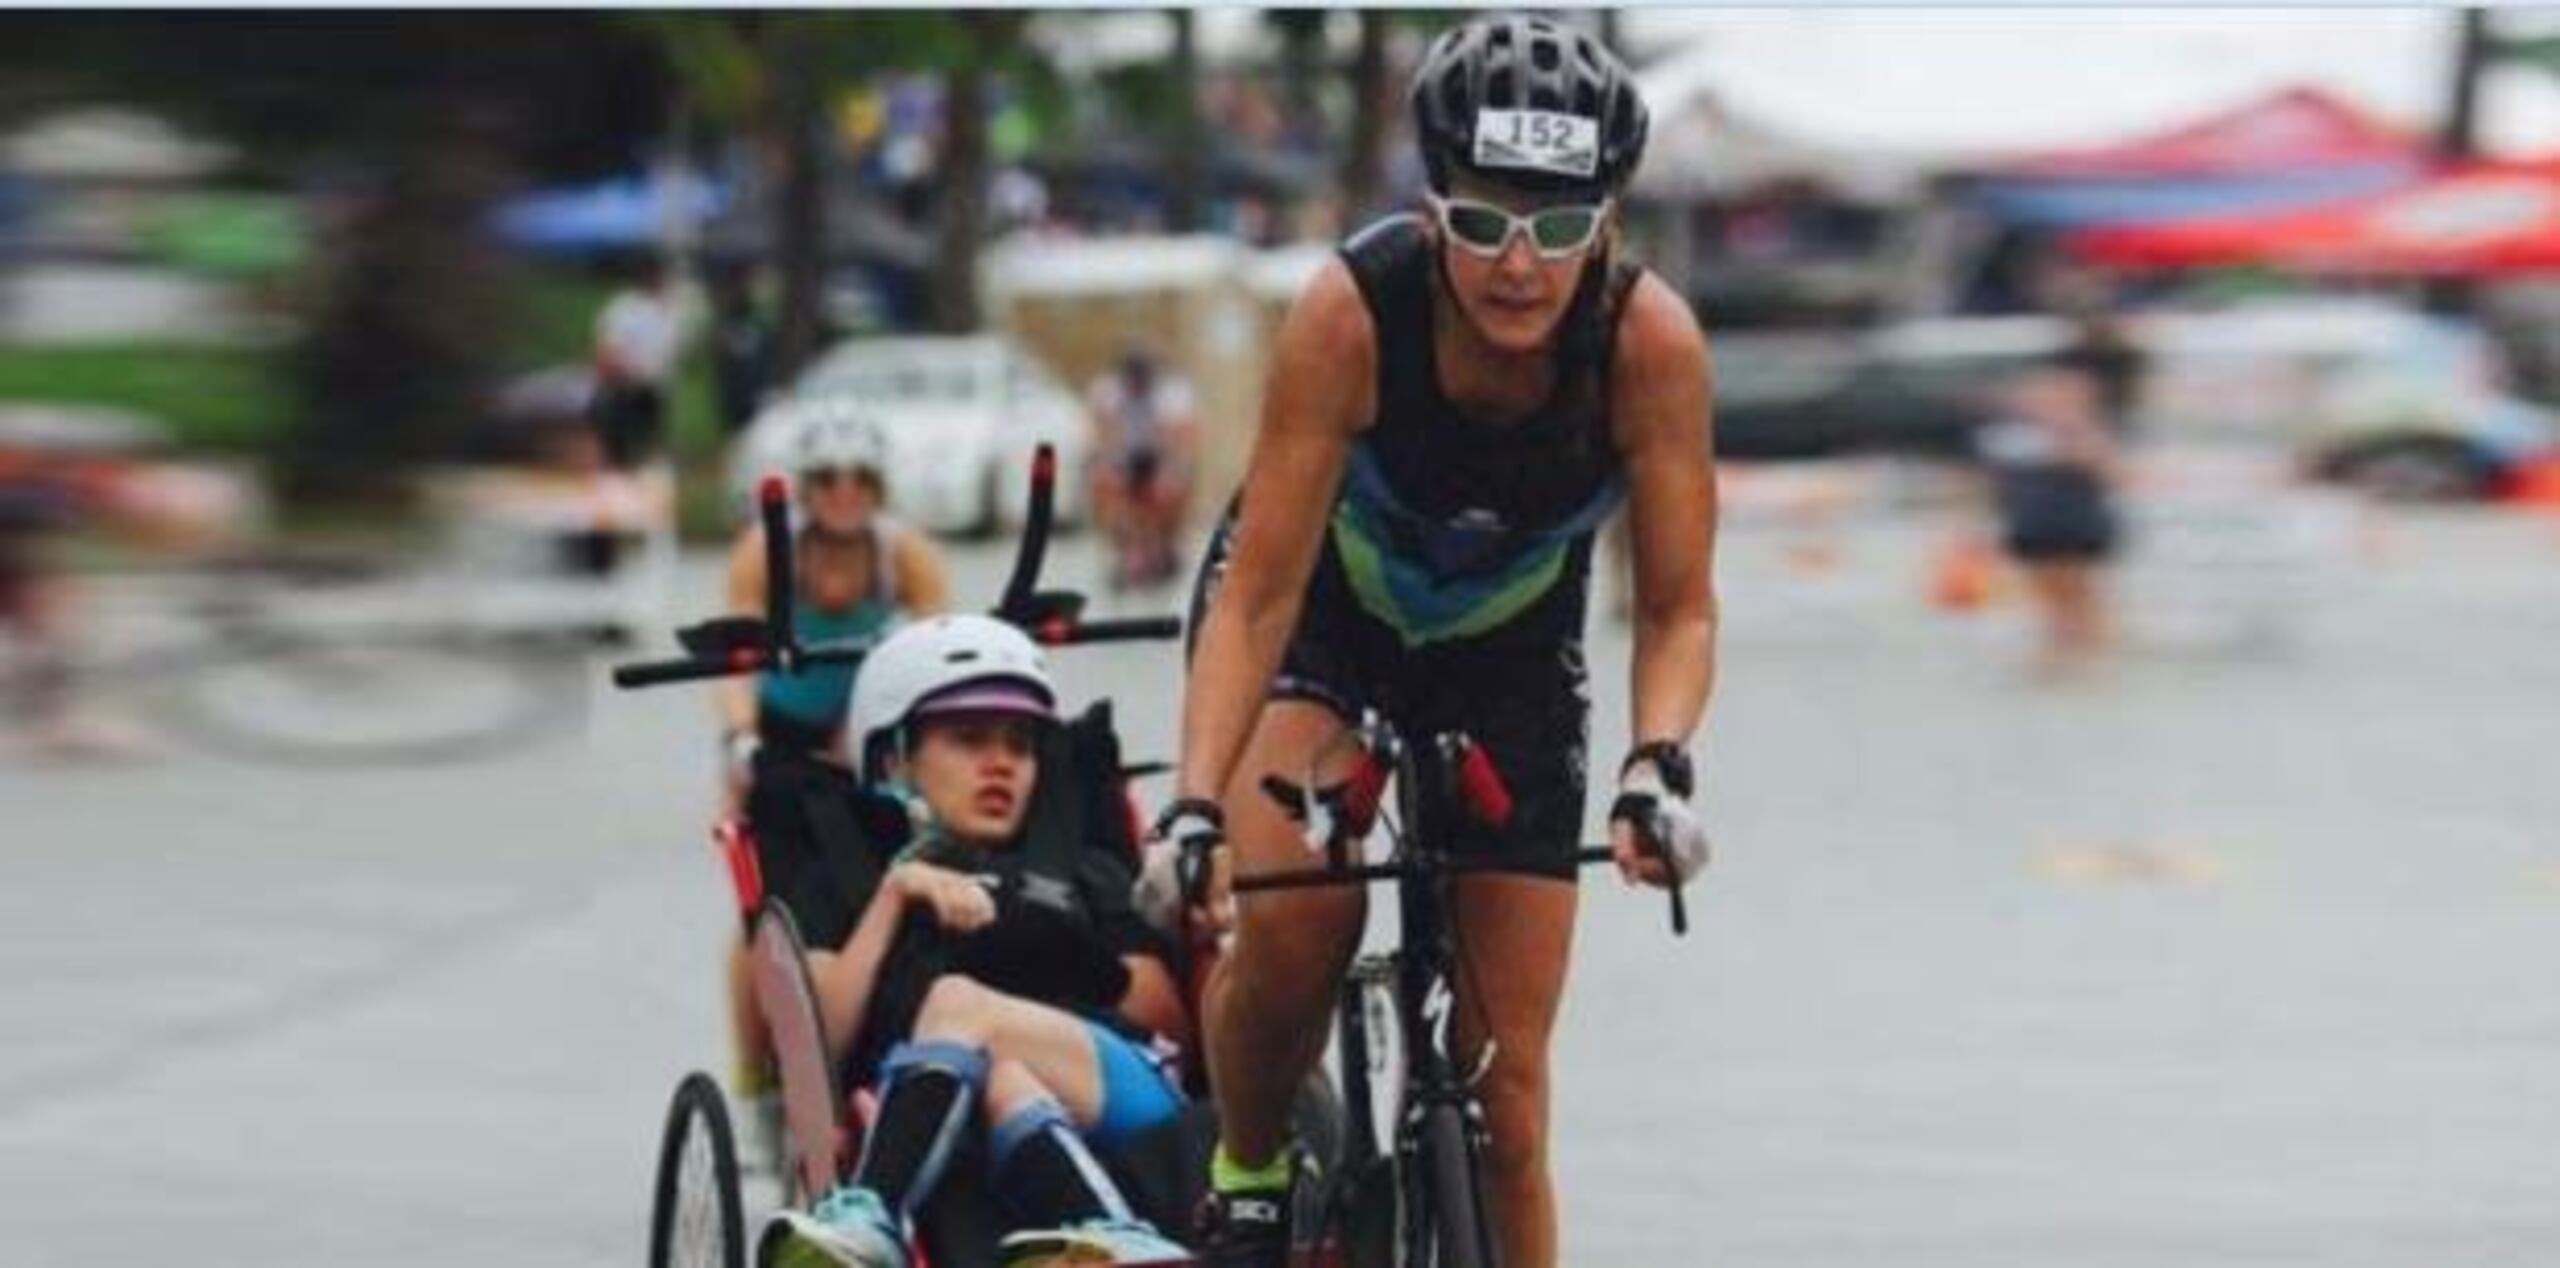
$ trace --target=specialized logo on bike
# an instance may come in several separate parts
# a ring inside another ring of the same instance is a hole
[[[1474,139],[1473,162],[1479,167],[1533,170],[1589,179],[1596,173],[1598,157],[1598,121],[1573,115],[1537,110],[1478,110]]]
[[[1227,1212],[1230,1218],[1242,1222],[1278,1224],[1282,1219],[1282,1212],[1279,1204],[1268,1200],[1237,1197],[1230,1197],[1227,1202]]]

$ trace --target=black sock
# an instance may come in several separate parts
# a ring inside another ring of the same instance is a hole
[[[1057,1227],[1106,1218],[1130,1219],[1128,1206],[1104,1169],[1075,1132],[1058,1103],[1043,1100],[1024,1107],[996,1126],[992,1141],[992,1174],[996,1190],[1028,1227]]]
[[[984,1073],[985,1057],[981,1050],[950,1044],[903,1044],[883,1062],[884,1089],[851,1182],[872,1192],[894,1213],[908,1216],[931,1192],[958,1141]]]

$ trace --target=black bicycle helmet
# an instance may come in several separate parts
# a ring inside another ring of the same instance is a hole
[[[1614,195],[1634,172],[1645,145],[1650,117],[1625,65],[1592,36],[1537,16],[1506,14],[1478,18],[1441,34],[1427,49],[1413,81],[1409,102],[1432,189],[1445,194],[1455,173],[1461,170],[1522,192]]]

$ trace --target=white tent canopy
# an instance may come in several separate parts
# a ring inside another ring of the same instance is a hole
[[[1979,165],[2042,150],[2102,143],[2174,126],[2291,84],[2315,84],[2403,126],[2430,129],[2448,98],[2456,14],[2448,10],[1928,10],[1807,10],[1777,12],[1634,10],[1626,17],[1632,44],[1671,50],[1638,73],[1639,86],[1665,134],[1666,182],[1696,181],[1679,169],[1715,166],[1717,137],[1683,138],[1677,131],[1700,100],[1801,152],[1794,161],[1813,167],[1850,155],[1852,166],[1902,164],[1921,171]],[[2491,71],[2484,85],[2481,136],[2492,154],[2525,155],[2560,149],[2560,81],[2531,67]],[[1735,125],[1728,163],[1756,163],[1752,130]]]
[[[1893,202],[1910,194],[1926,176],[1925,166],[1908,156],[1809,141],[1787,135],[1728,109],[1713,92],[1695,94],[1670,112],[1656,114],[1645,160],[1631,184],[1631,195],[1638,200],[1686,202],[1729,196],[1780,180],[1810,179],[1856,201]]]
[[[27,176],[59,180],[183,181],[207,176],[229,162],[230,152],[220,145],[187,137],[163,118],[120,107],[93,107],[65,111],[44,117],[0,141],[0,166]]]

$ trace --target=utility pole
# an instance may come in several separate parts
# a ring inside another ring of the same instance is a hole
[[[2486,10],[2474,7],[2460,11],[2455,60],[2445,118],[2437,142],[2437,156],[2448,163],[2472,158],[2478,151],[2479,103],[2482,76],[2497,53],[2488,29]],[[2475,309],[2478,287],[2470,278],[2439,278],[2425,284],[2423,301],[2427,311],[2452,316],[2467,315]]]
[[[2485,9],[2470,8],[2460,11],[2456,58],[2444,124],[2438,138],[2438,150],[2445,159],[2465,159],[2477,153],[2479,100],[2482,77],[2494,55]]]

